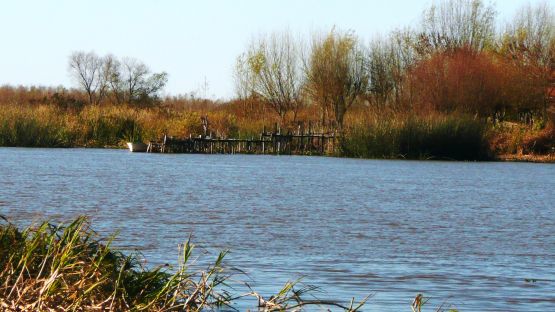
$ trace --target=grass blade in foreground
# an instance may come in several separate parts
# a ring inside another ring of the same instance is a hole
[[[148,268],[142,265],[137,254],[126,255],[110,247],[113,237],[103,242],[92,229],[86,217],[80,217],[69,224],[55,226],[47,222],[21,231],[2,217],[5,223],[0,225],[0,307],[5,311],[195,311],[219,308],[223,306],[231,307],[232,301],[244,296],[233,296],[228,293],[230,272],[222,266],[226,252],[221,252],[213,264],[203,271],[190,271],[192,253],[194,248],[189,240],[181,248],[178,268],[164,267]],[[334,307],[349,311],[358,311],[368,298],[356,306],[344,306],[338,303],[324,300],[305,300],[300,297],[314,290],[313,285],[295,289],[298,282],[287,283],[279,293],[266,301],[255,291],[245,295],[259,297],[260,309],[267,311],[297,311],[310,305]]]

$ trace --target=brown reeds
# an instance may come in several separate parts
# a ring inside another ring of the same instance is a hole
[[[138,254],[125,255],[111,247],[114,236],[101,240],[91,228],[87,218],[81,217],[66,225],[54,225],[48,222],[20,231],[2,216],[0,227],[0,310],[5,311],[203,311],[229,305],[235,300],[245,297],[257,297],[262,311],[298,311],[304,307],[313,305],[338,307],[346,311],[358,311],[368,298],[355,305],[354,298],[348,306],[325,300],[305,300],[304,295],[314,290],[313,286],[298,287],[299,281],[288,283],[275,295],[266,300],[254,290],[241,295],[232,295],[230,285],[231,270],[222,265],[227,251],[220,252],[214,261],[204,270],[193,270],[197,265],[193,259],[194,246],[189,240],[179,248],[179,263],[175,268],[168,265],[149,268],[144,265]]]

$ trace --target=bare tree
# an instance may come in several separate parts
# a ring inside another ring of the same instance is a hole
[[[481,0],[449,0],[440,3],[438,6],[434,5],[425,11],[421,27],[421,50],[427,52],[439,49],[451,49],[455,48],[466,47],[479,51],[492,46],[495,35],[495,22],[496,12],[492,4],[486,4]]]
[[[555,14],[553,10],[546,1],[533,6],[529,4],[520,9],[511,23],[507,25],[501,40],[501,52],[520,62],[531,63],[538,66],[547,67],[550,65],[551,59],[555,57],[552,47],[555,41]]]
[[[356,37],[351,33],[341,33],[333,30],[323,38],[315,37],[312,44],[310,57],[306,65],[307,85],[309,93],[314,102],[320,105],[322,113],[322,121],[326,122],[330,117],[328,113],[333,112],[334,119],[341,131],[345,114],[359,96],[365,93],[368,83],[367,65],[363,49],[358,45]]]
[[[90,104],[100,104],[107,96],[111,95],[117,104],[125,103],[145,105],[150,105],[157,97],[157,93],[167,84],[167,73],[163,72],[159,73],[151,73],[150,69],[143,63],[133,58],[125,58],[121,61],[112,55],[100,57],[93,52],[84,53],[86,52],[79,51],[72,54],[69,60],[69,71],[77,82],[84,90],[87,93]]]
[[[143,63],[133,58],[123,58],[123,61],[111,60],[109,76],[109,84],[113,94],[118,104],[127,103],[133,104],[148,105],[155,98],[157,93],[167,84],[167,73],[163,72],[159,73],[151,73],[150,69]]]
[[[105,69],[106,67],[106,75],[108,83],[110,89],[110,93],[114,102],[118,104],[123,104],[125,101],[125,94],[123,90],[122,75],[121,68],[122,66],[120,61],[115,57],[109,54],[106,58]]]
[[[103,99],[109,97],[111,90],[111,84],[112,76],[117,70],[118,61],[116,57],[110,54],[109,54],[101,58],[102,63],[101,70],[99,76],[100,81],[101,81],[100,85],[98,89],[99,98]]]
[[[370,43],[368,63],[369,85],[369,90],[375,104],[379,107],[384,107],[389,101],[389,99],[394,88],[394,82],[391,69],[392,69],[390,44],[382,39],[375,39]]]
[[[283,33],[275,33],[267,37],[262,37],[257,41],[252,43],[246,55],[239,58],[238,69],[236,72],[236,81],[240,82],[239,86],[243,89],[241,92],[245,93],[255,94],[267,102],[280,117],[281,121],[283,122],[288,112],[293,112],[293,120],[296,120],[298,110],[303,104],[301,93],[304,81],[303,80],[304,76],[302,72],[300,52],[297,44],[290,33],[285,32]]]
[[[70,73],[79,85],[84,89],[87,94],[89,103],[92,104],[99,104],[102,100],[105,94],[107,81],[103,78],[105,78],[103,71],[104,62],[102,58],[97,55],[93,52],[87,52],[79,51],[72,53],[69,59],[69,69]]]
[[[146,81],[149,70],[145,64],[133,58],[124,58],[122,61],[122,77],[123,89],[127,97],[127,101],[131,102],[138,98],[141,89],[143,85]]]
[[[408,72],[413,65],[417,62],[417,55],[414,45],[414,38],[416,37],[413,31],[408,29],[394,31],[385,39],[378,37],[371,41],[369,46],[368,67],[368,72],[370,80],[369,90],[371,97],[377,105],[382,107],[386,105],[397,108],[405,104],[411,105],[412,97],[410,81],[407,77]]]
[[[549,87],[549,80],[552,69],[552,63],[555,59],[555,14],[552,8],[545,2],[533,6],[529,4],[523,7],[517,14],[510,24],[508,24],[501,38],[499,53],[511,60],[514,66],[520,69],[519,85],[528,87],[525,101],[522,101],[519,105],[521,110],[537,110],[541,107],[544,117],[547,117],[547,112],[549,97],[546,91]]]

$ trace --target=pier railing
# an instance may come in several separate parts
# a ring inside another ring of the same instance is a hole
[[[303,155],[315,155],[334,154],[337,145],[335,132],[323,133],[304,133],[300,131],[296,133],[289,132],[284,134],[279,131],[275,132],[269,132],[263,131],[258,138],[243,139],[229,138],[216,138],[201,135],[197,137],[190,136],[189,138],[176,138],[166,135],[159,141],[151,141],[148,145],[147,152],[172,153],[192,153],[215,154],[234,154],[239,153],[248,154]]]

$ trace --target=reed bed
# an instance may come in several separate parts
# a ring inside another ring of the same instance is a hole
[[[62,147],[71,145],[73,140],[71,131],[68,126],[67,120],[53,106],[42,106],[31,109],[26,107],[19,107],[12,105],[7,106],[3,106],[0,112],[0,146],[25,146],[48,147]]]
[[[452,160],[486,160],[491,158],[489,146],[489,126],[485,121],[477,119],[471,116],[459,115],[442,115],[416,116],[401,114],[392,114],[388,116],[380,115],[369,116],[352,123],[345,130],[341,146],[343,155],[352,157],[398,159],[429,159]]]
[[[0,113],[0,146],[37,147],[124,147],[124,143],[128,141],[145,141],[158,139],[165,133],[181,137],[203,133],[200,121],[201,112],[189,111],[173,111],[160,108],[136,108],[125,106],[87,106],[80,110],[66,110],[54,105],[43,104],[39,105],[27,105],[3,104]],[[253,136],[259,129],[254,130],[260,123],[249,123],[234,116],[224,111],[209,112],[209,118],[214,135],[226,137],[240,137]]]
[[[37,227],[20,231],[10,224],[3,226],[0,230],[0,305],[3,310],[16,311],[155,311],[182,310],[201,310],[205,307],[225,304],[229,299],[224,292],[218,293],[215,289],[226,281],[226,276],[221,265],[225,252],[220,254],[215,261],[205,272],[189,272],[188,267],[193,247],[189,241],[182,246],[180,264],[173,273],[162,267],[147,269],[141,263],[137,255],[127,256],[111,248],[112,239],[102,242],[98,241],[85,218],[81,217],[66,226],[55,226],[46,222]]]
[[[192,270],[197,266],[193,258],[194,245],[188,240],[179,250],[180,257],[177,267],[163,266],[148,269],[141,261],[138,254],[125,255],[111,247],[115,236],[102,240],[90,227],[86,217],[79,217],[69,224],[55,226],[48,222],[21,231],[1,216],[3,220],[0,226],[0,308],[4,311],[202,311],[221,308],[226,306],[232,309],[231,302],[244,297],[257,297],[260,311],[299,311],[305,306],[334,307],[347,311],[359,311],[368,298],[359,303],[351,302],[345,305],[336,302],[321,300],[303,300],[306,294],[316,289],[312,286],[300,286],[299,281],[287,283],[276,295],[265,298],[251,288],[246,294],[231,295],[230,279],[232,270],[224,267],[223,261],[227,251],[221,252],[205,270]]]
[[[209,116],[209,134],[214,137],[250,139],[258,137],[264,127],[271,130],[278,119],[266,116],[259,106],[250,106],[240,103],[223,104],[207,109],[179,109],[168,107],[142,108],[126,106],[107,105],[67,108],[52,104],[21,105],[0,103],[0,146],[37,147],[98,147],[125,148],[125,142],[157,140],[165,133],[179,138],[204,133],[200,121],[202,116]],[[555,152],[555,127],[550,124],[544,127],[512,122],[494,123],[473,116],[455,113],[448,114],[432,113],[425,115],[383,111],[362,107],[358,107],[347,115],[337,156],[366,158],[469,160],[509,159],[537,155],[553,156]],[[317,114],[309,107],[299,113],[298,120],[310,121],[319,130]],[[296,131],[299,123],[289,119],[281,131]]]

